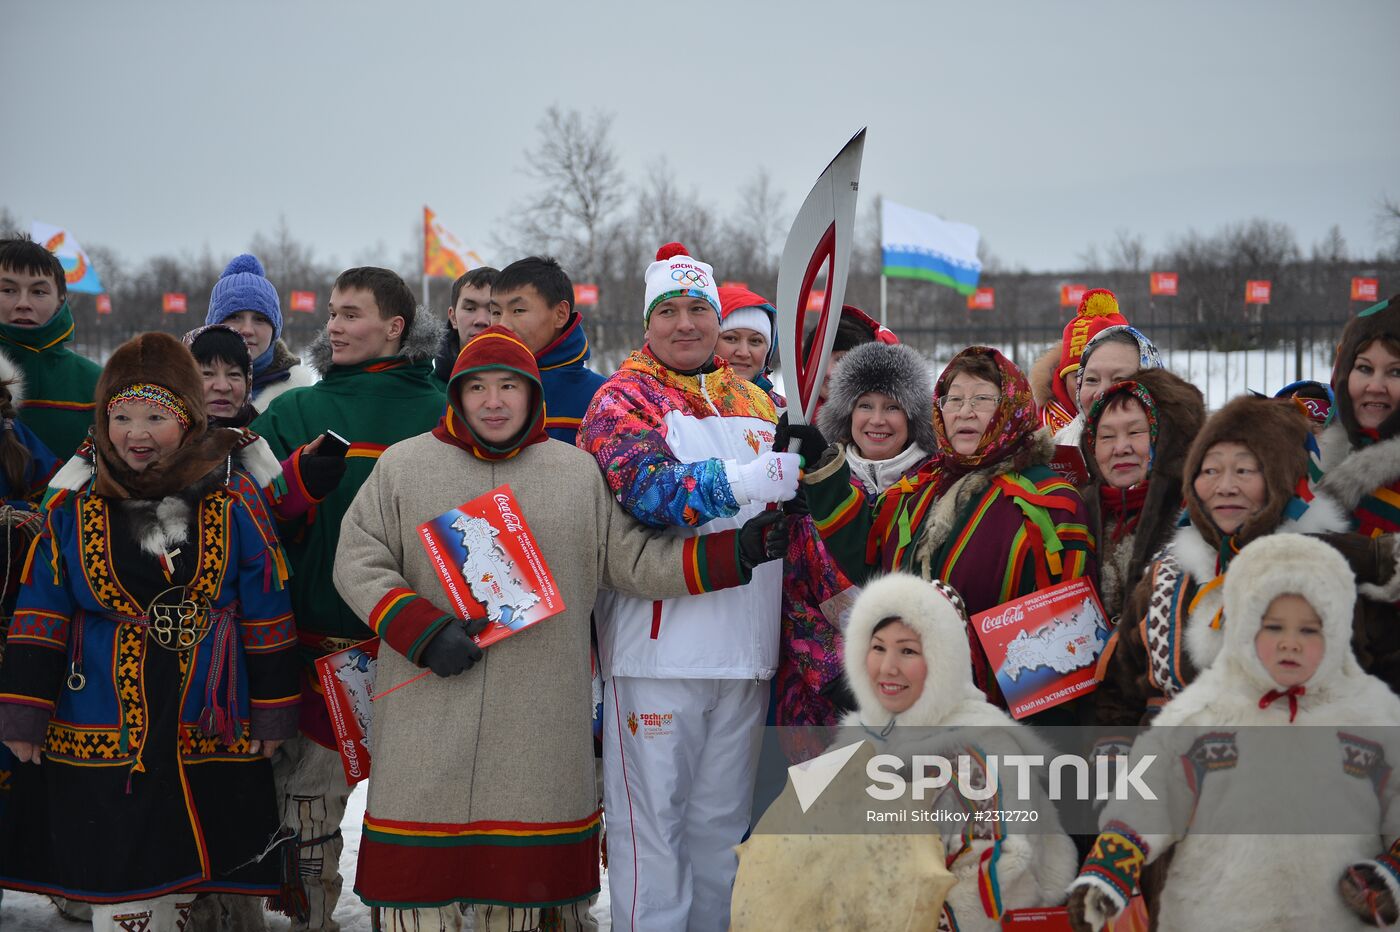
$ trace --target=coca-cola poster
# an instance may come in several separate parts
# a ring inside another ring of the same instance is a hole
[[[491,622],[475,640],[483,648],[564,610],[565,605],[554,579],[525,520],[520,506],[508,485],[503,485],[419,526],[419,536],[457,615],[463,619],[487,617]]]
[[[973,616],[971,620],[1014,719],[1033,715],[1096,689],[1095,667],[1111,632],[1107,617],[1091,582],[1083,577],[1053,585]]]
[[[375,680],[379,639],[373,638],[315,660],[315,668],[326,702],[347,782],[351,786],[367,778],[370,768],[370,748],[371,704],[375,696]]]

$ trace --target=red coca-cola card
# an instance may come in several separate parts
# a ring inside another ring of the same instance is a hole
[[[459,618],[489,617],[491,623],[475,640],[483,648],[564,610],[565,604],[509,485],[504,485],[418,526],[420,539]]]
[[[1032,715],[1096,689],[1095,671],[1097,660],[1109,638],[1111,628],[1091,581],[1080,577],[1050,586],[973,616],[971,620],[995,674],[1012,716],[1018,719]]]
[[[315,667],[325,700],[348,784],[352,785],[367,778],[370,768],[370,744],[371,704],[375,694],[375,679],[379,638],[373,638],[315,660]]]
[[[1087,485],[1090,479],[1083,455],[1079,447],[1071,445],[1055,444],[1053,458],[1049,465],[1051,469],[1067,478],[1077,486]]]

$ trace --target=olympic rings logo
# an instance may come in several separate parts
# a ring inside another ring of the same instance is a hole
[[[766,472],[767,478],[771,481],[776,482],[782,479],[782,472],[781,461],[774,459],[769,461],[766,467]]]
[[[677,282],[702,288],[708,287],[710,284],[706,275],[697,269],[677,268],[671,272],[672,279]]]

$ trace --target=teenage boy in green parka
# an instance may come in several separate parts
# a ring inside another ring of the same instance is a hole
[[[75,336],[74,320],[67,301],[67,286],[64,267],[54,254],[26,237],[0,239],[0,350],[22,370],[27,393],[18,418],[36,434],[62,464],[87,436],[93,420],[95,387],[102,367],[66,348]]]
[[[284,806],[284,823],[300,832],[301,876],[307,880],[308,922],[293,927],[317,930],[338,928],[331,918],[342,887],[338,867],[342,845],[339,828],[349,796],[325,705],[314,675],[313,660],[374,636],[336,592],[331,576],[343,517],[378,458],[389,445],[432,429],[445,407],[445,392],[432,375],[432,361],[443,334],[443,324],[428,314],[416,315],[414,297],[397,273],[367,266],[342,272],[331,291],[327,325],[305,356],[322,377],[312,386],[293,389],[278,397],[250,427],[266,439],[279,459],[292,458],[292,469],[323,468],[328,457],[314,455],[327,431],[334,431],[351,444],[344,460],[344,477],[305,517],[281,528],[292,572],[291,597],[305,663],[300,737],[284,744],[274,762]]]

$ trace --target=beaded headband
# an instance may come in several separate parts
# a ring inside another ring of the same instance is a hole
[[[106,406],[109,414],[117,406],[126,403],[146,403],[157,407],[167,412],[185,429],[190,428],[190,418],[188,410],[184,404],[175,394],[165,387],[151,383],[138,383],[126,387],[113,395]]]

